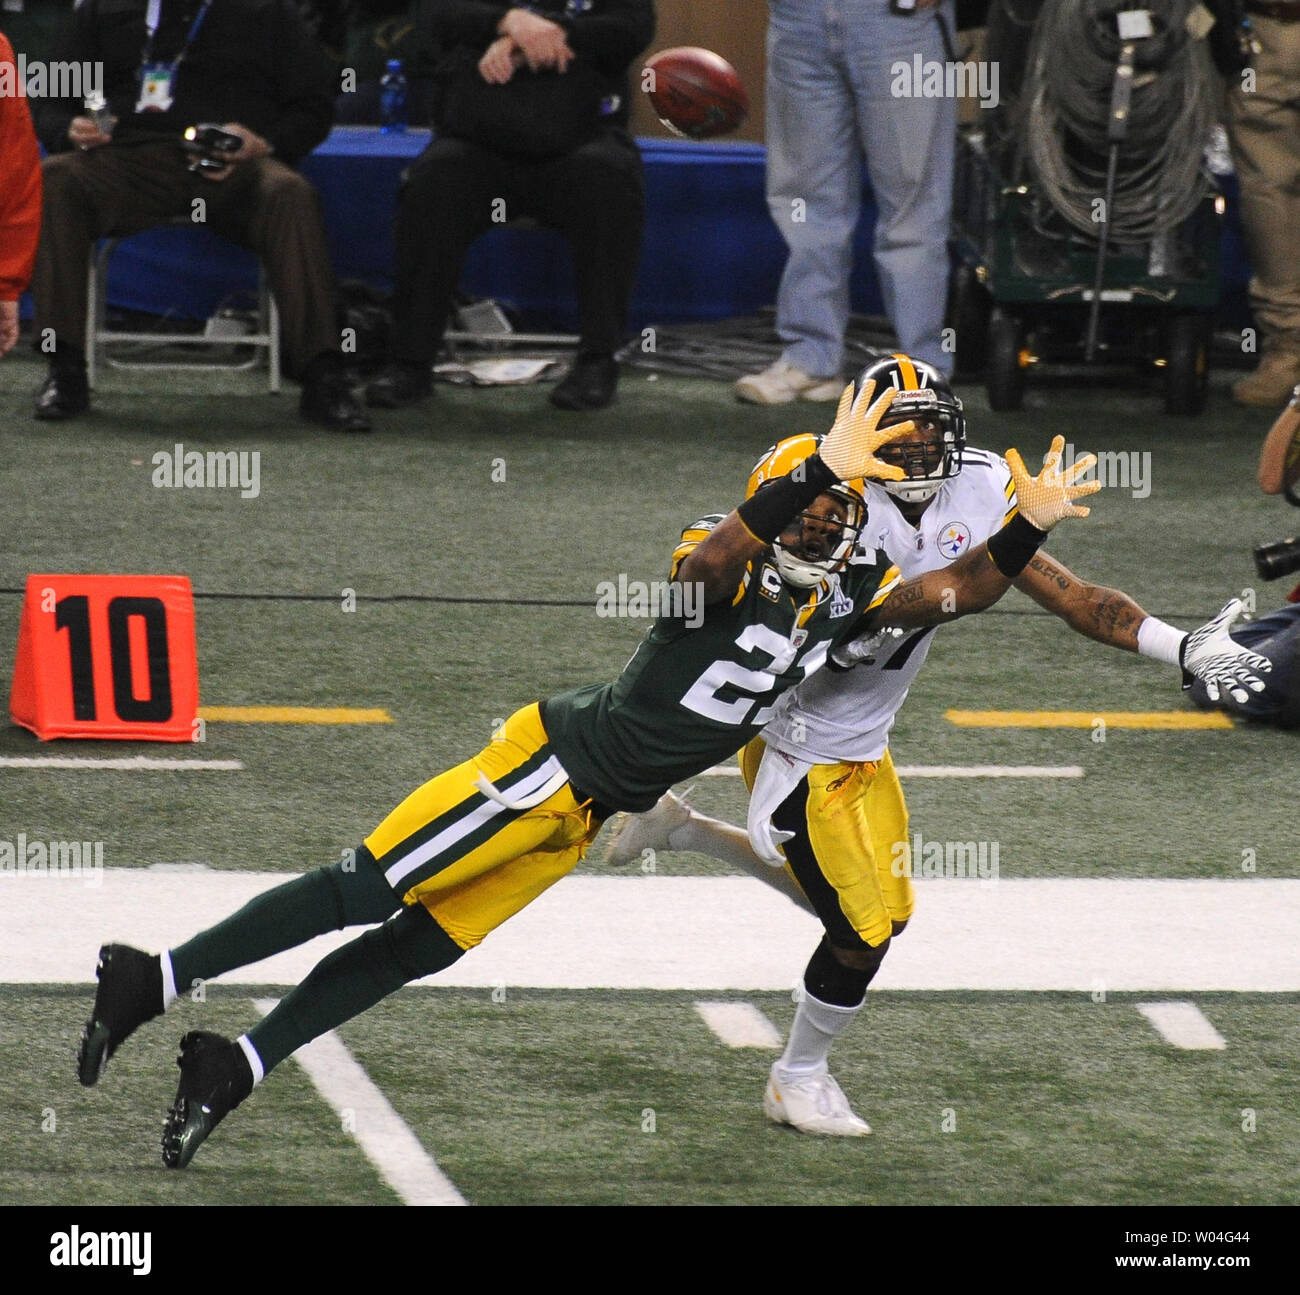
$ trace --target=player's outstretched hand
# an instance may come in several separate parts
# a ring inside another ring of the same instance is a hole
[[[864,477],[880,480],[899,480],[905,477],[904,469],[896,465],[889,465],[875,457],[875,451],[882,445],[914,430],[915,423],[906,422],[878,431],[878,425],[899,392],[889,386],[873,404],[876,382],[872,380],[867,382],[855,399],[853,384],[847,385],[840,399],[834,424],[820,442],[819,456],[842,482]]]
[[[1073,501],[1100,490],[1100,481],[1075,484],[1079,477],[1095,465],[1096,457],[1092,454],[1084,455],[1063,472],[1060,468],[1065,439],[1058,435],[1053,440],[1038,477],[1030,477],[1018,450],[1008,449],[1005,458],[1010,468],[1017,494],[1020,513],[1035,527],[1043,532],[1050,531],[1063,517],[1088,517],[1090,509]]]
[[[1271,672],[1271,663],[1267,658],[1247,650],[1230,637],[1230,629],[1246,611],[1243,602],[1235,597],[1225,605],[1218,615],[1191,633],[1184,639],[1180,653],[1180,662],[1184,671],[1184,688],[1189,688],[1194,678],[1204,682],[1209,700],[1216,703],[1225,690],[1238,703],[1249,701],[1249,692],[1261,692],[1266,685],[1260,676]]]

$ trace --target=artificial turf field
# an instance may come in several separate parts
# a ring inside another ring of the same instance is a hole
[[[107,376],[90,419],[57,426],[28,418],[38,366],[10,355],[0,367],[5,526],[0,534],[0,648],[8,676],[28,572],[184,572],[196,588],[202,705],[386,708],[393,723],[337,726],[210,722],[197,756],[243,762],[235,773],[122,772],[0,768],[1,838],[101,841],[109,869],[187,862],[222,871],[293,872],[336,859],[419,781],[477,751],[503,716],[534,698],[615,675],[648,625],[595,614],[599,581],[662,579],[681,526],[736,503],[754,458],[779,436],[824,428],[829,407],[742,408],[722,382],[627,374],[616,407],[587,417],[552,412],[540,387],[488,391],[442,388],[424,410],[379,415],[377,432],[349,439],[315,431],[294,417],[294,396],[266,397],[255,378]],[[1295,992],[1195,994],[1228,1046],[1203,1053],[1173,1048],[1134,1009],[1152,997],[1188,997],[1173,983],[1152,994],[880,991],[835,1051],[834,1071],[877,1133],[865,1143],[816,1140],[767,1126],[758,1105],[770,1052],[723,1046],[691,1006],[700,996],[751,1001],[783,1032],[792,1012],[788,993],[586,989],[407,989],[338,1034],[469,1203],[1283,1204],[1300,1200]],[[1236,886],[1300,876],[1294,841],[1295,737],[1263,728],[1191,730],[956,728],[946,710],[1186,711],[1173,669],[1084,642],[1014,591],[990,613],[942,630],[894,732],[899,764],[1082,766],[1080,779],[904,779],[914,829],[928,838],[997,843],[1001,878],[1205,879]],[[10,1069],[0,1102],[0,1202],[395,1203],[397,1197],[294,1062],[229,1119],[183,1176],[162,1169],[155,1142],[174,1089],[174,1043],[186,1027],[238,1033],[255,1019],[248,988],[218,988],[127,1044],[95,1091],[77,1086],[71,1057],[93,993],[88,985],[13,984],[0,990],[0,1044]],[[1248,547],[1292,530],[1290,509],[1257,493],[1252,474],[1267,417],[1237,408],[1218,390],[1201,419],[1165,418],[1155,397],[1120,385],[1031,386],[1023,413],[992,416],[978,387],[962,388],[976,445],[1019,448],[1034,465],[1056,431],[1080,450],[1150,453],[1150,496],[1103,490],[1088,521],[1063,523],[1047,550],[1078,572],[1127,591],[1149,611],[1188,629],[1248,586],[1266,611],[1291,587],[1259,585]],[[260,491],[153,488],[151,455],[175,446],[261,452]],[[62,742],[46,747],[16,726],[0,731],[0,756],[178,754],[149,744]],[[1207,912],[1205,958],[1231,980],[1234,948],[1252,936]],[[745,812],[738,778],[703,779],[695,803],[738,822]],[[59,879],[0,877],[0,885],[49,887],[50,905],[95,905],[97,892]],[[670,853],[656,860],[656,876],[726,876],[727,865]],[[1000,950],[1023,933],[996,925],[978,934]],[[599,841],[579,872],[608,876]],[[95,947],[77,951],[90,978]],[[195,913],[186,934],[220,913]]]

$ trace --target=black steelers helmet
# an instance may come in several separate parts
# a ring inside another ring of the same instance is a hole
[[[883,427],[910,420],[925,420],[936,424],[942,436],[942,454],[936,467],[921,445],[897,445],[906,477],[902,480],[877,482],[889,493],[904,502],[917,503],[930,499],[944,482],[956,476],[961,470],[966,437],[963,407],[948,382],[933,366],[898,353],[876,359],[860,372],[854,380],[855,395],[870,381],[875,381],[877,397],[886,387],[895,387],[899,393],[882,422]]]

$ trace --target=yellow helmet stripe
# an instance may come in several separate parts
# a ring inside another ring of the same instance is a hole
[[[920,385],[915,368],[910,358],[902,354],[896,354],[898,365],[903,377],[903,390],[911,391],[920,390]]]

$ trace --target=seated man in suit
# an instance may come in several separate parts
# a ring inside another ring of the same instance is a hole
[[[628,305],[635,279],[644,215],[643,178],[638,150],[627,132],[627,69],[654,34],[653,0],[544,0],[525,9],[497,0],[428,0],[425,35],[445,51],[435,112],[436,138],[412,167],[400,201],[396,232],[395,337],[390,365],[366,390],[369,405],[392,408],[409,405],[431,393],[430,365],[439,349],[465,256],[473,240],[494,226],[524,215],[560,230],[570,243],[575,267],[581,342],[573,369],[551,394],[551,404],[569,410],[602,408],[614,398],[618,374],[614,354],[624,342]]]
[[[50,155],[44,165],[45,207],[33,282],[37,336],[51,366],[33,413],[40,419],[68,419],[89,409],[84,342],[87,307],[87,260],[95,239],[143,231],[178,217],[204,221],[212,230],[259,253],[279,307],[287,371],[302,384],[301,415],[338,431],[367,431],[370,424],[346,383],[331,266],[317,194],[292,165],[318,145],[330,131],[334,82],[330,65],[290,0],[83,0],[76,7],[69,58],[81,66],[101,66],[103,106],[96,114],[76,100],[50,100],[39,115],[38,126]],[[187,127],[216,122],[241,142],[217,167],[195,170],[180,144]]]

